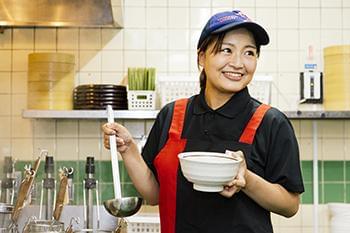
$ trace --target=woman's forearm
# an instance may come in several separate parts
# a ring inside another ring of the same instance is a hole
[[[133,142],[132,142],[129,149],[125,152],[121,154],[123,158],[125,166],[132,181],[138,191],[142,196],[149,204],[154,205],[158,204],[159,187],[157,182],[153,174],[144,161],[141,155],[138,150],[137,145]]]
[[[297,213],[299,206],[300,201],[299,194],[290,192],[280,185],[271,183],[265,180],[261,177],[248,170],[247,169],[246,180],[246,187],[241,190],[257,203],[264,208],[270,211],[281,215],[287,217],[291,217]]]

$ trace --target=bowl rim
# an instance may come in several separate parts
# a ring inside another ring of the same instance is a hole
[[[199,157],[203,156],[208,157],[215,157],[229,159],[235,163],[239,163],[243,160],[240,158],[235,158],[231,156],[224,153],[216,152],[195,151],[190,151],[192,152],[183,152],[178,154],[178,158],[181,160],[186,158],[189,157]],[[196,160],[196,162],[200,163],[211,164],[223,164],[221,163],[215,163],[215,161],[200,161]],[[205,155],[202,154],[205,153]]]

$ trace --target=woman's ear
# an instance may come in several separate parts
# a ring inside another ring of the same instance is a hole
[[[204,67],[205,61],[205,53],[206,52],[202,51],[200,53],[199,51],[198,58],[198,64],[202,67]]]

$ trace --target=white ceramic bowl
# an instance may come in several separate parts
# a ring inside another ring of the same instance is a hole
[[[193,183],[193,187],[195,190],[207,192],[219,192],[223,190],[223,186],[236,177],[238,170],[240,164],[242,160],[240,159],[235,159],[228,155],[223,153],[207,152],[185,152],[178,155],[180,162],[181,169],[184,175],[187,180]]]

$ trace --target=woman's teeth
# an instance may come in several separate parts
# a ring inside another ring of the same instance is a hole
[[[223,72],[224,74],[229,76],[232,77],[239,77],[244,76],[240,73],[228,72]]]

